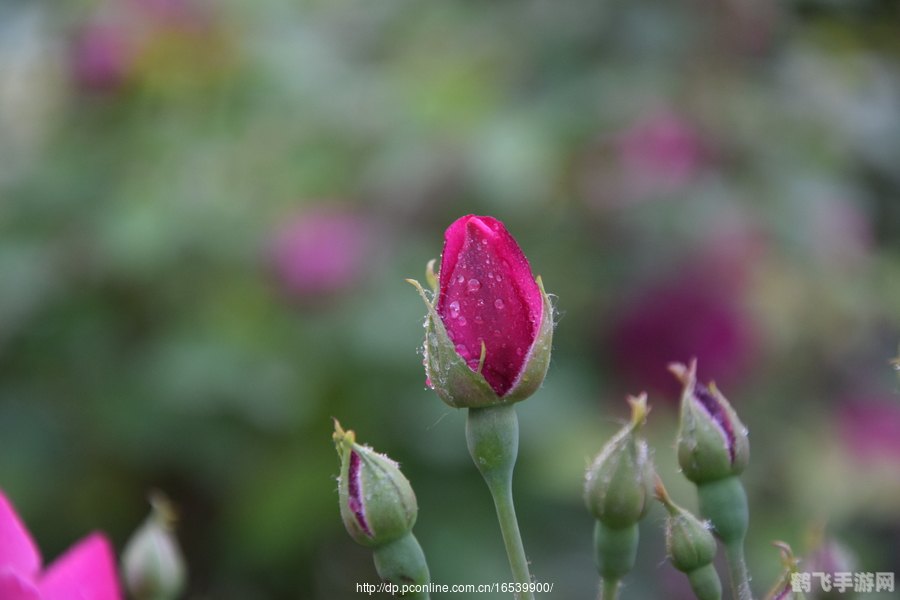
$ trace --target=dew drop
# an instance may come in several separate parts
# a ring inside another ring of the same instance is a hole
[[[481,318],[481,315],[475,315],[475,322],[479,324],[480,326],[483,322],[484,324],[484,319]]]
[[[461,326],[465,326],[467,323],[467,321],[465,317],[464,316],[460,316],[459,318],[458,316],[458,324]]]
[[[489,279],[493,279],[494,278],[494,274],[492,272],[488,272],[487,276]]]
[[[449,304],[450,316],[451,318],[455,318],[459,317],[460,305],[458,301],[454,301]]]
[[[481,240],[481,242],[483,245],[487,245],[488,244],[488,240],[485,238]]]
[[[494,306],[499,310],[503,309],[505,305],[503,300],[499,298],[497,298],[494,302]]]
[[[502,276],[499,274],[498,273],[495,277],[496,281],[500,282],[501,280],[502,282]]]
[[[461,284],[465,281],[465,277],[463,275],[459,275],[457,279],[457,282]]]
[[[478,279],[473,278],[468,281],[466,288],[468,292],[472,293],[476,292],[480,289],[481,285]]]
[[[478,300],[477,298],[476,305],[479,307],[484,307],[485,303],[484,299],[483,298],[479,298]]]

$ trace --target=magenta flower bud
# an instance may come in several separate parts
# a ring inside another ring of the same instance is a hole
[[[516,242],[501,222],[493,218],[468,215],[457,220],[447,229],[438,279],[428,276],[435,286],[436,299],[431,303],[416,281],[429,310],[426,322],[425,365],[429,383],[446,403],[455,407],[480,407],[517,402],[533,394],[542,383],[549,365],[553,326],[551,306],[540,279],[533,276],[529,263]]]

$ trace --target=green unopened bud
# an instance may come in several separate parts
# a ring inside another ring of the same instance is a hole
[[[409,482],[400,471],[396,462],[366,446],[356,444],[354,431],[344,431],[335,419],[334,441],[341,460],[341,474],[339,480],[339,496],[341,517],[348,532],[359,544],[373,548],[376,570],[383,581],[399,586],[415,584],[423,587],[404,595],[411,598],[427,600],[429,596],[427,585],[431,579],[424,554],[412,531],[417,515],[417,502]]]
[[[669,368],[682,384],[680,426],[677,443],[679,463],[685,476],[696,484],[713,481],[740,474],[748,464],[749,458],[748,431],[726,399],[712,383],[707,387],[697,381],[696,372],[697,365],[695,360],[688,366],[673,363]]]
[[[356,443],[354,431],[343,431],[336,419],[333,437],[341,462],[341,472],[339,480],[339,496],[341,516],[347,531],[355,541],[365,546],[376,547],[398,540],[411,531],[417,516],[417,501],[409,482],[401,472],[396,462],[368,447]]]
[[[661,481],[657,480],[656,497],[665,507],[668,513],[666,525],[666,544],[668,557],[675,568],[687,575],[693,590],[698,600],[720,600],[722,593],[721,582],[713,565],[717,547],[716,542],[707,525],[686,510],[674,503],[669,497]]]
[[[635,524],[645,515],[649,505],[648,497],[654,471],[646,442],[639,434],[648,413],[646,393],[636,397],[627,398],[632,410],[632,419],[604,447],[591,464],[586,473],[584,496],[588,509],[598,521],[611,528],[621,528]]]
[[[178,597],[185,587],[186,577],[185,563],[174,535],[174,528],[176,520],[175,512],[168,500],[162,494],[154,493],[151,498],[152,512],[127,543],[123,552],[122,566],[125,584],[131,596],[136,600],[172,600]]]

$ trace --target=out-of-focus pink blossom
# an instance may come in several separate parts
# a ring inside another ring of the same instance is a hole
[[[627,191],[637,195],[662,191],[688,183],[697,175],[708,159],[708,154],[699,133],[686,121],[672,112],[664,111],[642,118],[620,135],[617,141],[617,148]]]
[[[119,90],[126,82],[132,70],[134,61],[134,51],[128,33],[120,23],[95,21],[86,23],[76,35],[71,48],[71,61],[72,77],[76,85],[85,91],[110,93]]]
[[[702,271],[694,271],[648,285],[634,294],[614,314],[608,344],[616,374],[632,389],[653,389],[674,400],[678,396],[667,369],[668,364],[696,357],[702,367],[702,380],[713,380],[726,386],[733,386],[749,371],[757,344],[750,316],[732,290],[722,288],[721,280]]]
[[[900,399],[893,397],[873,397],[866,396],[848,400],[838,411],[837,419],[841,440],[851,455],[863,463],[870,463],[879,459],[890,460],[894,462],[900,460]]]
[[[116,561],[110,544],[103,534],[94,533],[84,538],[59,558],[45,570],[41,569],[42,560],[38,549],[25,526],[4,494],[0,490],[0,597],[4,600],[120,600],[121,594],[116,572]]]
[[[360,280],[370,262],[374,244],[373,232],[370,223],[357,214],[347,211],[333,209],[309,212],[292,217],[275,233],[269,252],[271,263],[280,286],[288,295],[298,299],[313,299],[347,290]]]

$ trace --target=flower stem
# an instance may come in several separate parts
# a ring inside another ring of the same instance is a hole
[[[414,535],[410,532],[399,539],[374,549],[374,560],[377,572],[383,581],[398,585],[409,584],[416,584],[420,586],[427,586],[430,582],[430,576],[425,557],[421,547]],[[407,594],[403,597],[417,600],[429,600],[429,593],[427,589]]]
[[[608,578],[603,578],[601,581],[601,587],[599,600],[616,600],[618,597],[618,593],[620,585],[620,581],[618,579]]]
[[[752,600],[752,593],[749,582],[749,575],[744,556],[743,539],[734,543],[726,544],[726,557],[728,564],[733,593],[735,600]]]
[[[512,476],[518,449],[518,419],[514,408],[511,404],[484,408],[469,408],[466,428],[467,444],[472,458],[485,481],[493,498],[501,531],[513,576],[517,583],[531,584],[531,578],[514,507],[512,492]],[[533,593],[526,588],[515,596],[521,600],[533,600]]]

